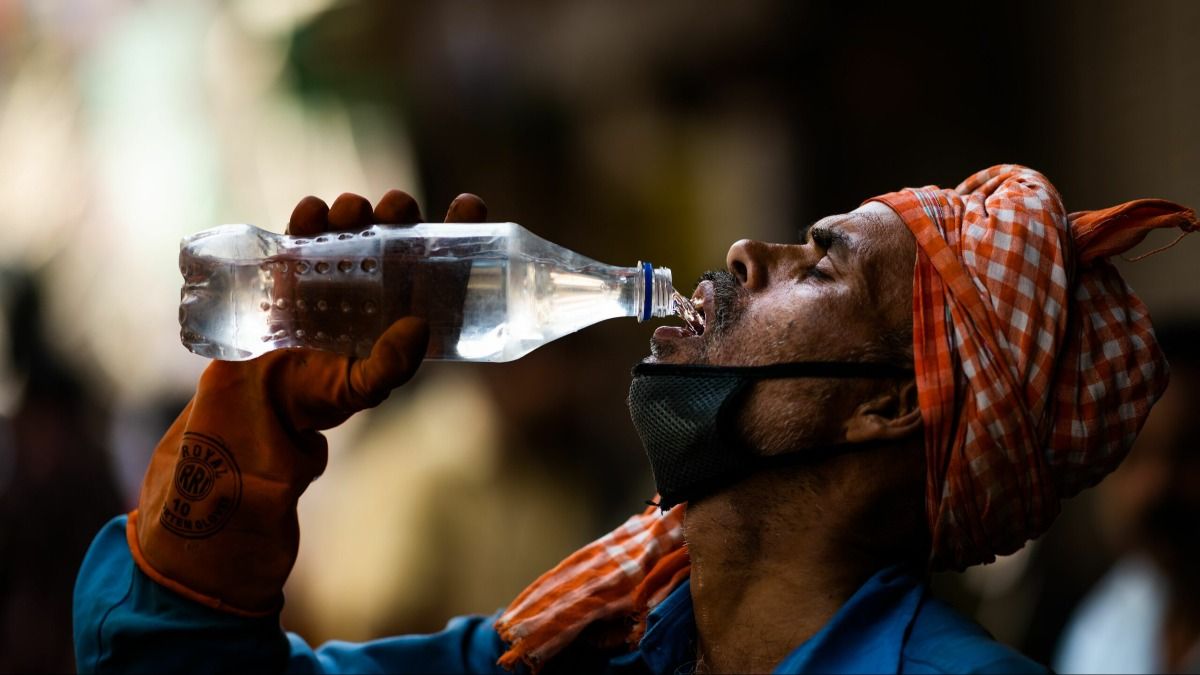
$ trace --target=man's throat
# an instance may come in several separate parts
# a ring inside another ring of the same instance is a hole
[[[697,658],[712,672],[771,672],[788,654],[818,632],[871,574],[871,570],[853,574],[853,555],[841,555],[829,545],[830,539],[821,527],[781,513],[779,507],[752,507],[741,499],[739,486],[733,489],[689,505],[684,529],[691,560],[691,589],[697,633]],[[818,512],[810,507],[799,512]]]

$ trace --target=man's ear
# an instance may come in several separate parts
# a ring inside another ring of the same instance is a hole
[[[923,425],[921,413],[917,399],[917,390],[915,380],[910,381],[860,405],[845,423],[845,440],[850,443],[859,443],[871,441],[887,441],[904,439],[920,431]]]

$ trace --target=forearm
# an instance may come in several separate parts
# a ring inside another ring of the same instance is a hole
[[[126,540],[126,518],[122,516],[109,522],[96,537],[81,568],[75,589],[74,626],[77,665],[80,672],[287,672],[291,673],[376,672],[471,672],[504,673],[496,663],[505,646],[492,626],[493,618],[479,616],[455,618],[441,633],[388,638],[360,644],[332,642],[314,650],[297,635],[284,633],[277,614],[255,619],[215,610],[178,595],[150,579],[134,564]]]
[[[81,672],[210,672],[236,670],[279,672],[285,670],[290,646],[276,615],[259,618],[237,617],[184,599],[149,579],[133,562],[126,540],[126,518],[122,516],[109,522],[96,537],[82,565],[76,584],[74,602],[74,628],[77,666]]]

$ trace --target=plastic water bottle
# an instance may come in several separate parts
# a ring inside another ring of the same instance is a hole
[[[179,313],[182,343],[195,354],[223,360],[245,360],[282,347],[309,347],[365,357],[384,330],[399,317],[418,316],[428,320],[431,336],[426,358],[494,362],[514,360],[548,342],[607,318],[634,317],[640,321],[673,313],[671,270],[640,262],[635,267],[606,266],[538,237],[515,223],[454,224],[424,223],[410,226],[376,225],[361,231],[294,237],[267,232],[249,225],[227,225],[199,233],[181,241],[180,268],[184,278]]]

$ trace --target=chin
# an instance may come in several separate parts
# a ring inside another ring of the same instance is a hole
[[[651,362],[682,364],[698,364],[704,362],[704,358],[708,351],[707,346],[706,336],[680,335],[675,327],[660,327],[650,341],[651,352],[646,361]]]
[[[662,341],[652,338],[650,342],[650,354],[642,360],[643,362],[650,363],[680,363],[685,361],[680,359],[680,350],[677,344],[669,341]]]
[[[650,355],[645,358],[644,362],[655,363],[705,365],[730,365],[726,363],[721,363],[721,357],[717,358],[718,363],[711,363],[712,358],[719,353],[717,348],[720,343],[716,335],[692,336],[680,338],[672,336],[664,337],[656,332],[656,336],[650,340]]]

